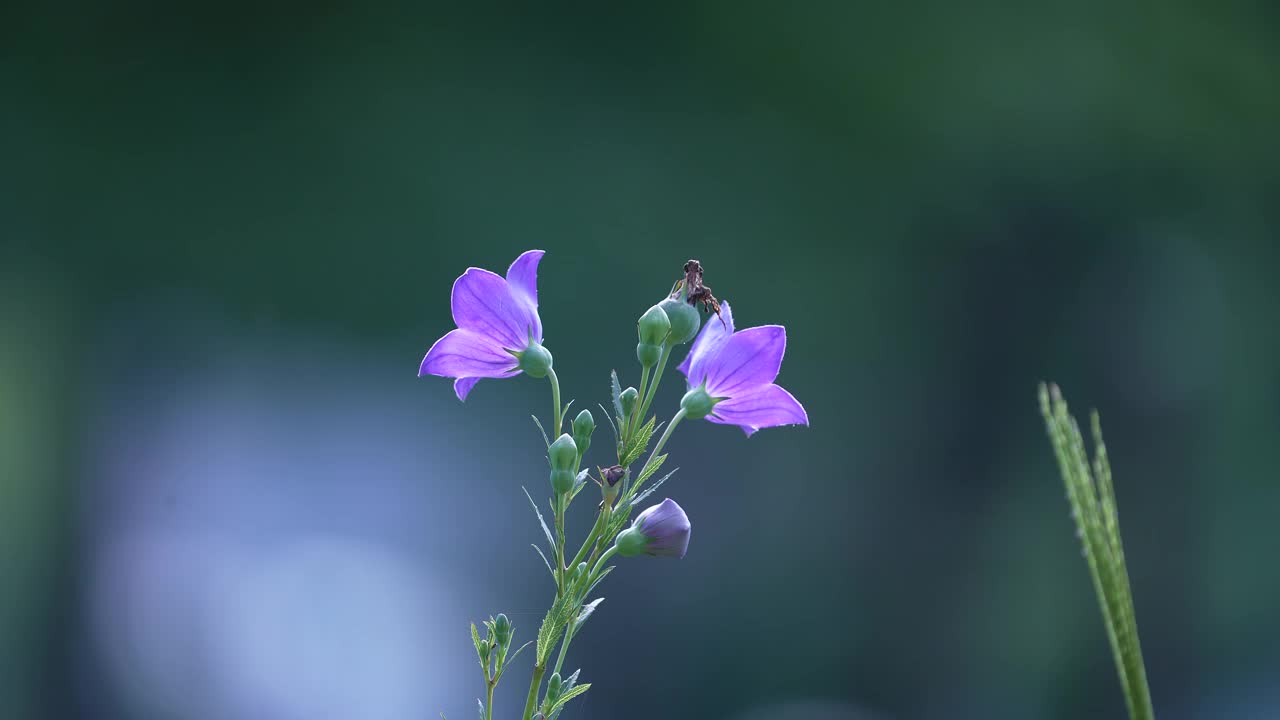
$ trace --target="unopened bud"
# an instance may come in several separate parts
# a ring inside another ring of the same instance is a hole
[[[585,455],[589,447],[595,427],[594,418],[589,410],[583,409],[575,418],[572,425],[573,433],[573,437],[579,454]]]
[[[669,298],[663,301],[659,305],[667,315],[670,325],[670,331],[666,341],[667,345],[677,345],[687,343],[696,337],[701,323],[701,316],[697,309],[687,301],[687,290],[682,289],[678,298]]]
[[[628,417],[631,415],[638,398],[638,391],[633,387],[629,387],[621,392],[620,401],[623,409],[624,415]]]

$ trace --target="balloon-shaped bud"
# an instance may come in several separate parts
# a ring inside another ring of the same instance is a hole
[[[578,456],[578,449],[573,437],[565,433],[549,446],[548,455],[553,469],[560,470],[573,471],[576,467]]]
[[[495,619],[494,624],[494,633],[497,644],[502,647],[506,647],[511,641],[513,629],[511,623],[505,614],[499,613]]]
[[[595,428],[594,418],[589,410],[583,409],[575,418],[572,424],[573,436],[579,454],[585,455],[589,447],[592,435]]]
[[[638,336],[641,343],[651,345],[660,345],[664,343],[671,328],[671,324],[666,312],[658,304],[648,309],[638,320]]]
[[[632,413],[638,398],[638,391],[633,387],[629,387],[622,391],[620,398],[624,416],[629,417]]]
[[[638,516],[629,528],[619,533],[615,542],[618,553],[624,556],[647,555],[683,558],[687,550],[691,529],[690,521],[681,507],[669,498],[660,503],[647,509]]]
[[[676,345],[688,343],[695,338],[700,328],[701,316],[697,309],[687,301],[687,291],[682,289],[678,298],[668,298],[659,304],[668,317],[670,325],[670,332],[665,342],[669,345]]]
[[[559,698],[562,690],[563,682],[559,673],[553,673],[548,681],[546,693],[546,701],[553,705]]]
[[[656,304],[643,314],[638,322],[638,330],[639,342],[636,348],[637,359],[644,368],[651,368],[659,362],[662,354],[663,344],[666,340],[671,328],[670,322],[664,310]]]

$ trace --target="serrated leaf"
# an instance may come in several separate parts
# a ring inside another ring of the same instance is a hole
[[[615,410],[616,416],[621,421],[625,416],[620,398],[622,390],[616,371],[617,370],[611,370],[611,395]]]
[[[582,606],[574,622],[572,631],[575,635],[578,631],[599,605],[604,599],[603,597],[595,600]]]
[[[547,447],[549,448],[550,442],[547,434],[536,415],[531,415],[532,419],[535,424],[538,428],[542,436]]]
[[[471,628],[471,634],[473,639],[473,643],[478,655],[479,655],[482,642],[476,626],[473,621],[470,626]]]
[[[549,709],[551,713],[557,712],[561,708],[570,700],[590,690],[591,684],[586,684],[578,685],[563,693]]]
[[[634,483],[634,487],[638,488],[658,471],[666,460],[668,456],[664,454],[653,458],[642,471]]]
[[[648,421],[637,428],[624,451],[619,464],[626,468],[637,461],[647,448],[655,429],[656,423],[656,417],[651,417]]]
[[[654,492],[669,478],[677,472],[679,468],[675,468],[642,492],[630,501],[631,507],[636,507],[650,495]],[[664,461],[666,456],[660,456]]]
[[[535,544],[531,544],[531,545],[544,561],[544,563],[549,571],[554,578],[555,574],[549,561],[546,556],[540,548]]]
[[[540,525],[552,549],[556,548],[556,542],[552,533],[528,491],[522,485],[522,489],[529,500],[534,510]]]
[[[536,665],[544,665],[570,620],[577,609],[577,604],[570,595],[564,595],[557,599],[549,610],[539,630],[536,647]]]

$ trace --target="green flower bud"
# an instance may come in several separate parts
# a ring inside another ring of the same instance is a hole
[[[657,364],[661,357],[662,347],[658,345],[653,345],[642,343],[636,345],[636,357],[642,366],[651,368]]]
[[[548,447],[548,455],[553,469],[571,472],[575,470],[578,459],[578,449],[572,436],[566,433],[562,435]]]
[[[490,644],[488,642],[484,642],[479,646],[478,651],[481,661],[487,664],[490,656],[491,648]]]
[[[658,304],[648,309],[640,318],[638,322],[638,334],[640,343],[647,345],[660,345],[664,343],[671,328],[671,323],[666,313]]]
[[[704,385],[690,390],[683,396],[680,404],[688,419],[702,419],[711,413],[715,405],[721,399],[713,398],[707,393]]]
[[[669,298],[663,301],[659,305],[667,315],[670,325],[670,332],[665,343],[673,346],[689,342],[696,337],[701,323],[701,316],[697,309],[687,302],[687,292],[682,289],[679,298]]]
[[[573,487],[575,479],[575,475],[571,471],[565,470],[552,470],[550,480],[553,491],[557,494],[564,494],[569,492]]]
[[[594,418],[589,410],[583,409],[575,418],[572,425],[573,433],[573,438],[580,454],[585,455],[589,447],[591,438],[595,428]]]
[[[643,553],[647,547],[648,543],[648,539],[637,530],[633,528],[627,528],[620,533],[616,538],[615,543],[619,555],[626,557],[633,557]]]
[[[511,624],[506,615],[500,613],[495,619],[494,625],[497,644],[504,647],[510,644],[513,629]]]
[[[519,369],[530,376],[536,378],[544,378],[553,364],[552,354],[544,347],[535,341],[530,340],[530,344],[525,350],[515,353]]]
[[[558,700],[561,693],[563,682],[559,673],[552,673],[551,677],[548,681],[546,693],[546,700],[552,704]]]
[[[638,391],[633,387],[629,387],[621,392],[620,400],[623,410],[625,416],[629,417],[632,413],[638,398]]]

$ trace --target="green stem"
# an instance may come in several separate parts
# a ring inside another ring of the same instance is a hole
[[[485,720],[492,720],[492,713],[493,699],[495,687],[495,683],[489,680],[487,684],[485,710]]]
[[[547,376],[551,384],[552,392],[554,428],[551,439],[552,443],[560,435],[562,426],[562,415],[560,388],[557,376],[553,368],[547,368]]]
[[[625,437],[626,440],[630,440],[632,432],[638,425],[637,420],[641,417],[640,413],[642,408],[643,400],[647,392],[651,369],[649,366],[643,366],[640,384],[638,390],[637,399],[635,405],[632,409],[631,416],[627,418],[627,431]]]
[[[643,398],[643,404],[638,403],[640,410],[637,420],[642,422],[646,416],[657,389],[659,385],[667,362],[670,356],[673,346],[665,343],[650,387],[647,393]]]
[[[637,480],[645,475],[646,471],[660,453],[672,434],[675,428],[687,415],[687,411],[682,407],[666,425],[662,434],[652,450],[640,472],[636,476]],[[634,496],[641,483],[637,482],[631,485],[623,499],[628,500]]]
[[[546,670],[545,665],[540,664],[535,666],[528,695],[522,717],[522,720],[532,720],[533,715],[537,706],[537,699],[541,685],[542,680]]]
[[[564,563],[565,531],[565,517],[566,495],[558,495],[555,499],[556,510],[554,519],[557,537],[556,550],[557,576],[557,598],[564,594],[567,576],[567,572]]]

